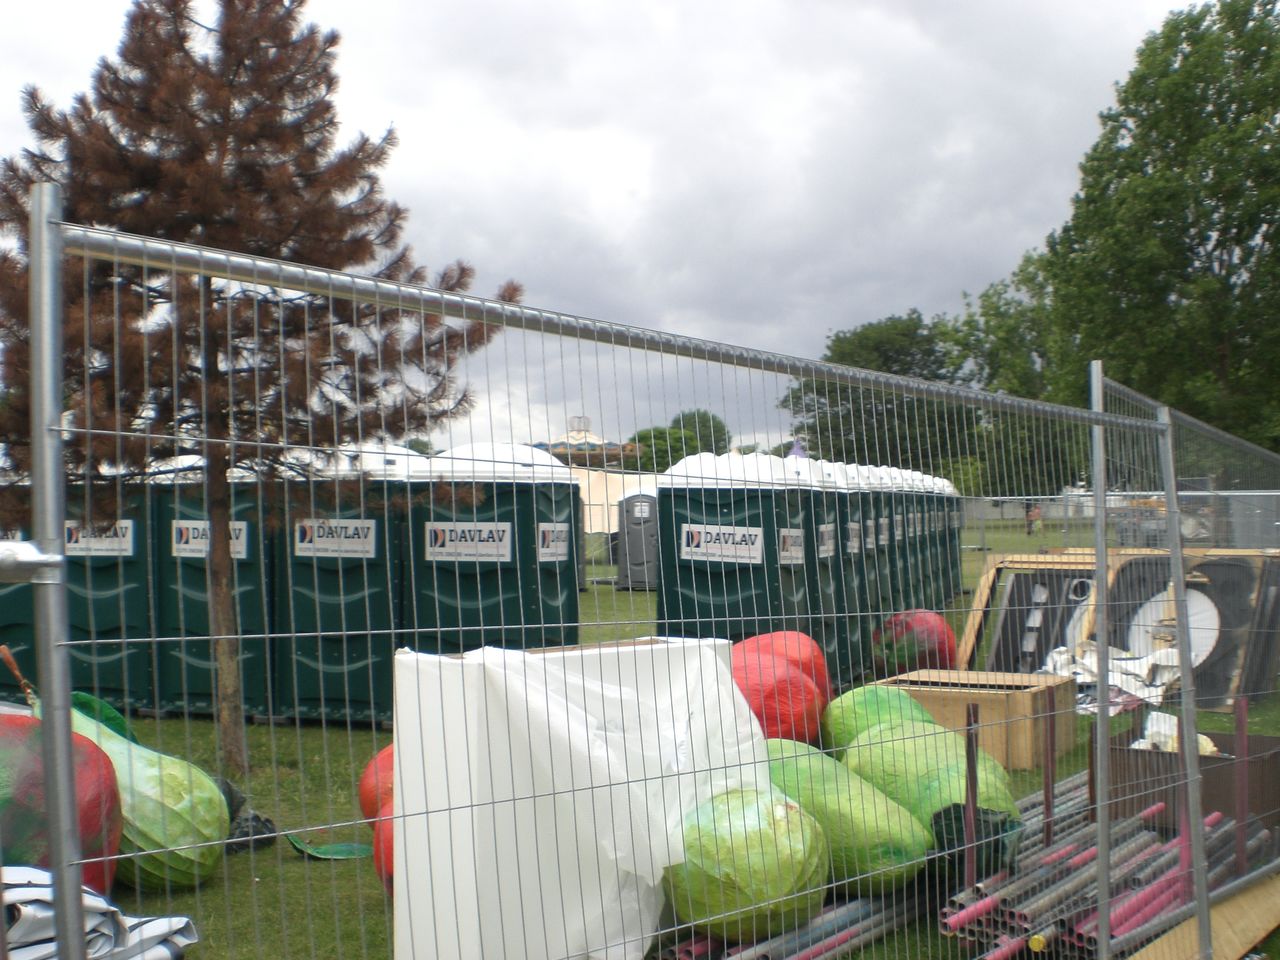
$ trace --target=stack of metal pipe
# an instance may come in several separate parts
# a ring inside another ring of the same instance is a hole
[[[1192,901],[1192,882],[1185,838],[1164,839],[1152,826],[1165,805],[1157,803],[1137,815],[1112,822],[1109,860],[1105,866],[1098,862],[1098,831],[1090,816],[1087,782],[1074,778],[1055,787],[1052,840],[1043,830],[1043,802],[1031,797],[1019,804],[1027,829],[1014,869],[985,879],[950,898],[939,915],[942,934],[962,938],[987,948],[982,960],[1006,960],[1024,951],[1036,953],[1052,950],[1061,958],[1094,958],[1098,949],[1098,870],[1106,869],[1110,888],[1111,955],[1116,956],[1142,947],[1182,919],[1177,909]],[[1218,887],[1272,857],[1272,835],[1253,819],[1238,831],[1236,822],[1216,811],[1204,819],[1205,843],[1210,889]]]
[[[828,907],[806,925],[784,934],[752,945],[735,948],[726,955],[726,960],[833,960],[854,955],[870,944],[918,918],[922,907],[913,897],[861,898]]]

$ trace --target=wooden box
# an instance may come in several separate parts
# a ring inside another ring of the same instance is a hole
[[[1238,769],[1235,736],[1227,733],[1207,733],[1223,755],[1200,757],[1202,815],[1218,812],[1234,818],[1237,810],[1237,790],[1243,784],[1247,810],[1270,829],[1280,825],[1280,738],[1253,734],[1247,737],[1249,755],[1243,772]],[[1133,733],[1122,733],[1112,737],[1110,755],[1111,816],[1116,819],[1134,815],[1158,802],[1165,802],[1164,810],[1152,818],[1152,822],[1171,830],[1178,829],[1188,778],[1181,754],[1130,748]],[[1091,768],[1091,777],[1097,776],[1095,763]],[[1096,797],[1096,784],[1091,781],[1091,790]]]
[[[1055,755],[1067,753],[1076,745],[1076,685],[1074,679],[1043,674],[940,670],[918,670],[879,681],[879,685],[894,686],[907,692],[931,714],[940,725],[960,731],[965,729],[967,704],[978,705],[979,746],[1008,769],[1025,770],[1039,767],[1044,757],[1048,714],[1054,714]]]

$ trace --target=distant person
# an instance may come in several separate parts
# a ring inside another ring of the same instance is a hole
[[[1041,508],[1038,504],[1028,503],[1026,507],[1025,515],[1026,525],[1026,533],[1029,537],[1041,529],[1042,513]]]

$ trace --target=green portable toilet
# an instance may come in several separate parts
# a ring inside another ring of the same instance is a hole
[[[871,514],[867,467],[851,464],[833,464],[842,483],[839,526],[841,567],[840,580],[844,611],[843,621],[849,640],[849,656],[838,665],[844,672],[836,682],[841,686],[855,685],[870,673],[872,635],[878,621],[873,614],[871,603],[871,591],[877,584],[875,568],[876,526]]]
[[[157,540],[164,545],[157,550],[155,580],[157,615],[156,679],[161,710],[187,714],[214,714],[215,699],[214,657],[210,635],[207,570],[210,532],[203,483],[154,484],[151,495],[156,521]],[[263,528],[268,507],[260,502],[256,484],[232,483],[231,545],[233,566],[231,588],[240,641],[239,656],[244,709],[250,716],[272,716],[272,667],[266,636],[270,622],[270,569],[273,548]]]
[[[944,478],[934,477],[933,482],[933,508],[934,514],[932,544],[935,576],[936,608],[943,609],[954,605],[959,588],[959,576],[960,566],[958,550],[958,540],[952,527],[959,517],[954,507],[958,502],[949,493],[955,489]]]
[[[940,580],[941,563],[938,542],[939,519],[937,484],[937,478],[922,473],[919,479],[921,490],[919,497],[921,505],[920,535],[918,552],[921,558],[922,583],[921,606],[936,611],[942,611],[946,602],[946,592]]]
[[[882,621],[898,609],[894,593],[897,577],[894,569],[893,534],[892,522],[893,496],[887,468],[870,465],[864,474],[866,488],[864,512],[864,528],[870,524],[870,540],[874,547],[867,558],[868,564],[869,610],[872,616],[873,630],[878,628]]]
[[[72,689],[94,694],[122,710],[156,710],[154,625],[150,573],[152,524],[144,497],[130,498],[117,520],[83,524],[85,497],[83,487],[71,486],[67,490],[67,516],[64,537],[69,636],[68,656]],[[25,677],[34,682],[38,680],[35,645],[33,591],[29,584],[0,584],[0,642],[8,645]],[[15,680],[0,667],[0,695],[16,703],[25,701]],[[12,539],[29,539],[29,532],[10,531]]]
[[[396,642],[395,627],[400,615],[397,557],[388,547],[388,510],[376,486],[360,477],[319,479],[304,493],[308,506],[285,506],[275,568],[272,661],[274,668],[274,710],[278,716],[352,722],[390,721],[392,714],[392,661]]]
[[[808,610],[807,625],[799,628],[818,642],[824,649],[829,668],[834,674],[837,663],[850,658],[844,648],[848,640],[839,543],[840,503],[843,483],[835,474],[836,465],[802,456],[790,455],[783,458],[783,473],[787,486],[800,492],[804,498],[804,540],[807,604]]]
[[[119,708],[156,710],[154,626],[151,579],[153,525],[144,499],[131,499],[117,521],[104,527],[86,527],[79,518],[66,520],[65,544],[68,605],[70,678],[73,689],[89,692]],[[83,516],[73,487],[68,492],[67,517]]]
[[[910,494],[905,472],[898,467],[885,467],[884,471],[889,489],[889,512],[891,529],[890,560],[893,612],[911,608],[911,559],[909,551],[908,522],[910,515]]]
[[[457,446],[429,459],[430,488],[412,499],[406,587],[415,649],[431,653],[454,653],[487,645],[520,649],[576,643],[579,635],[578,528],[582,520],[580,493],[569,467],[544,451],[521,444],[486,443]]]
[[[810,612],[805,564],[806,492],[787,484],[782,458],[763,454],[728,453],[718,457],[705,453],[686,458],[658,477],[659,559],[658,631],[667,636],[734,639],[780,630],[805,630]]]
[[[959,596],[963,588],[963,573],[961,540],[964,523],[964,503],[953,483],[943,480],[943,488],[949,522],[947,526],[945,542],[946,552],[945,566],[947,573],[946,579],[950,592],[950,598]]]
[[[925,475],[919,470],[906,471],[905,477],[908,489],[908,504],[907,537],[909,560],[909,608],[932,608],[929,595],[929,576],[928,572],[929,554],[925,523],[927,503],[927,485]]]
[[[820,460],[811,462],[815,489],[812,522],[806,526],[806,551],[813,553],[813,560],[805,565],[810,569],[810,606],[819,605],[825,625],[828,611],[834,611],[834,621],[822,639],[826,653],[828,669],[836,688],[848,688],[861,680],[869,664],[870,633],[864,637],[862,629],[865,583],[860,505],[856,492],[851,492],[850,468],[841,463]],[[830,569],[830,597],[827,588],[828,565]],[[814,543],[808,542],[811,531]]]
[[[876,512],[878,485],[877,468],[855,464],[846,464],[846,477],[848,488],[847,500],[849,516],[846,526],[846,536],[852,538],[855,533],[861,535],[861,549],[855,552],[851,538],[846,544],[846,550],[859,573],[854,585],[858,590],[857,604],[849,606],[853,617],[853,628],[857,631],[868,654],[871,650],[873,635],[881,620],[888,600],[881,598],[882,580],[879,528]]]

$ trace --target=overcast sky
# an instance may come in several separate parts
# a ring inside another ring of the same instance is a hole
[[[346,131],[376,134],[393,125],[402,142],[384,176],[387,192],[410,209],[409,237],[421,259],[434,266],[461,256],[478,267],[477,292],[487,296],[508,276],[524,282],[529,305],[810,357],[821,356],[827,334],[917,307],[927,315],[960,310],[963,296],[1005,276],[1068,215],[1079,162],[1144,36],[1181,4],[1147,0],[736,0],[647,0],[641,5],[589,0],[424,2],[311,0],[310,18],[341,33],[339,110]],[[119,0],[65,0],[10,9],[0,48],[0,148],[6,156],[29,144],[18,100],[22,85],[35,82],[60,106],[86,87],[97,57],[116,50],[128,4]]]

